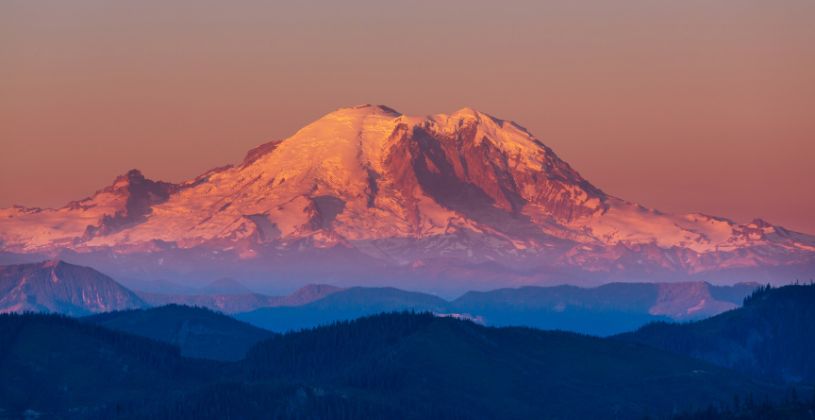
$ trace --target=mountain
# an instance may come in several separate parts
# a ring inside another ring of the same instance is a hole
[[[342,289],[329,285],[312,284],[301,287],[291,294],[284,296],[271,296],[255,293],[229,294],[173,294],[138,292],[139,296],[146,302],[154,306],[159,306],[171,304],[177,304],[203,307],[227,313],[247,312],[260,308],[286,306],[296,306],[303,305],[322,298]]]
[[[774,289],[762,288],[746,299],[743,307],[726,312],[705,320],[683,324],[654,323],[631,333],[621,334],[618,338],[625,341],[640,343],[705,360],[711,363],[776,380],[795,382],[815,383],[815,367],[813,363],[812,350],[815,346],[815,325],[812,321],[815,317],[815,285],[792,285]]]
[[[91,268],[74,265],[58,260],[54,260],[38,263],[0,266],[0,313],[29,311],[36,312],[52,312],[78,316],[93,313],[143,307],[148,306],[136,294],[120,285],[109,277]]]
[[[733,395],[767,395],[769,388],[731,372],[688,358],[629,343],[560,332],[547,332],[524,328],[488,328],[469,322],[423,314],[390,314],[355,320],[317,329],[277,336],[256,346],[241,364],[258,379],[282,378],[375,401],[383,401],[404,418],[640,418],[648,415],[665,416],[679,406],[704,406],[715,401],[730,401]]]
[[[242,359],[250,348],[258,342],[270,338],[273,334],[268,331],[260,329],[236,320],[230,317],[207,309],[176,305],[169,305],[156,308],[110,312],[86,317],[81,320],[111,329],[168,343],[180,348],[182,356],[226,361]]]
[[[309,284],[298,289],[294,292],[286,296],[281,297],[276,303],[276,306],[298,306],[322,299],[334,293],[344,290],[344,289],[331,285],[321,284]]]
[[[449,311],[449,302],[439,297],[417,292],[410,292],[390,287],[380,288],[355,287],[334,292],[316,301],[296,306],[267,307],[233,315],[238,319],[271,331],[283,332],[330,324],[337,321],[350,320],[364,316],[386,312],[403,311],[416,311],[445,312]]]
[[[77,320],[54,315],[28,314],[5,314],[0,316],[0,381],[0,418],[96,418],[107,407],[119,404],[135,404],[157,399],[171,399],[179,397],[215,372],[211,364],[181,358],[177,348],[148,339],[115,332]]]
[[[757,284],[740,284],[733,286],[716,286],[703,282],[661,283],[612,283],[593,288],[582,288],[568,285],[551,287],[527,287],[480,292],[468,292],[451,303],[452,311],[471,314],[490,326],[521,325],[544,329],[558,329],[605,336],[632,330],[650,322],[661,320],[689,320],[705,318],[738,307],[744,298],[756,288]]]
[[[437,418],[640,418],[647,415],[662,418],[683,408],[692,409],[732,401],[734,395],[778,399],[782,389],[690,358],[623,341],[521,328],[487,328],[469,322],[423,314],[386,314],[271,338],[257,344],[242,361],[225,363],[184,358],[168,344],[113,331],[85,322],[52,315],[0,315],[0,409],[2,415],[13,418],[40,415],[45,418],[175,418],[387,418],[402,419]]]
[[[383,312],[402,311],[428,311],[438,314],[468,319],[491,326],[521,326],[572,331],[588,334],[605,336],[633,330],[653,321],[666,320],[692,320],[711,316],[737,307],[758,286],[754,284],[740,284],[733,286],[715,286],[702,282],[664,284],[644,283],[613,283],[594,288],[582,288],[573,286],[527,287],[479,292],[469,292],[454,300],[448,301],[433,295],[390,288],[372,288],[358,287],[341,290],[307,304],[284,307],[277,304],[234,315],[239,319],[260,327],[279,332],[301,329]]]
[[[125,278],[180,278],[199,282],[229,276],[282,290],[318,280],[339,284],[409,285],[414,289],[449,293],[521,285],[562,283],[597,284],[612,281],[657,281],[680,280],[787,282],[811,272],[815,264],[815,237],[758,220],[745,224],[699,213],[671,215],[617,198],[597,188],[522,126],[467,108],[448,114],[419,117],[404,115],[388,107],[367,105],[336,110],[299,130],[293,136],[256,147],[240,164],[218,168],[178,184],[150,181],[134,169],[90,197],[57,209],[16,207],[0,210],[0,249],[8,260],[27,254],[64,256]]]
[[[201,295],[173,294],[138,292],[140,298],[152,306],[161,306],[174,304],[181,305],[201,307],[226,313],[246,312],[262,307],[275,306],[281,297],[253,293],[245,294],[233,294],[217,295],[209,294]]]

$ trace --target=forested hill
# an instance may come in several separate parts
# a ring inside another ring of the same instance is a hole
[[[27,410],[50,417],[88,418],[98,415],[101,411],[117,405],[178,398],[212,377],[218,370],[215,364],[182,358],[177,348],[163,343],[110,330],[59,315],[17,314],[0,314],[0,418],[18,418]]]
[[[635,332],[620,335],[616,338],[630,342],[642,343],[657,348],[702,359],[720,366],[730,367],[748,373],[762,376],[774,380],[793,382],[815,383],[815,364],[813,357],[815,342],[815,285],[793,285],[777,288],[763,287],[745,299],[743,307],[700,321],[684,324],[657,323],[646,326]]]
[[[232,361],[243,359],[247,351],[257,342],[271,337],[273,333],[242,322],[223,314],[204,308],[179,305],[167,305],[162,307],[112,312],[84,317],[83,321],[100,325],[108,328],[154,339],[178,346],[183,356],[217,360]]]
[[[548,332],[525,328],[490,328],[466,321],[423,313],[401,313],[379,315],[274,337],[257,344],[243,361],[227,363],[182,358],[175,347],[58,316],[34,315],[0,315],[0,417],[21,417],[26,411],[61,418],[138,418],[165,419],[236,418],[310,418],[333,419],[374,418],[400,419],[447,418],[638,418],[646,415],[664,417],[685,408],[690,410],[730,401],[736,395],[775,399],[783,393],[781,389],[706,363],[634,343],[561,332]]]
[[[682,356],[677,356],[639,345],[563,332],[549,332],[525,328],[491,328],[464,321],[425,314],[402,314],[372,316],[316,329],[274,337],[255,346],[242,365],[255,382],[280,378],[309,384],[374,401],[381,401],[409,418],[445,417],[476,418],[566,418],[607,417],[613,413],[625,419],[653,413],[670,413],[675,407],[702,406],[714,401],[730,400],[733,395],[750,393],[765,394],[772,391],[741,376]]]

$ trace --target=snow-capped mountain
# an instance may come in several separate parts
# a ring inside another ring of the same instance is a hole
[[[475,289],[498,285],[617,279],[679,279],[694,275],[738,274],[732,281],[765,280],[785,282],[815,266],[815,238],[758,220],[746,225],[703,214],[670,215],[611,196],[589,182],[522,126],[467,108],[452,113],[420,117],[406,116],[388,107],[367,105],[337,110],[304,127],[287,139],[266,143],[250,151],[241,164],[214,169],[198,177],[179,184],[150,181],[135,169],[90,197],[58,209],[13,208],[0,210],[0,248],[8,254],[64,255],[125,275],[145,272],[185,273],[191,277],[239,276],[267,281],[309,282],[313,279],[391,281],[410,278],[420,286],[457,285],[451,289]]]

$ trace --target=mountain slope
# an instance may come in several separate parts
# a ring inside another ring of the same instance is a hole
[[[485,418],[637,418],[647,415],[662,417],[682,408],[697,408],[732,400],[733,395],[776,398],[780,389],[692,359],[622,341],[520,328],[488,328],[449,318],[440,318],[427,314],[387,314],[273,338],[259,343],[242,362],[220,363],[182,358],[172,346],[54,315],[0,315],[0,414],[14,418],[40,413],[47,418],[328,418]]]
[[[746,300],[743,307],[703,320],[686,324],[669,324],[659,323],[646,326],[635,332],[619,335],[621,340],[646,344],[659,348],[695,357],[722,366],[785,381],[815,383],[815,364],[812,357],[812,350],[815,346],[815,325],[812,321],[815,317],[815,285],[801,286],[787,286],[776,289],[765,289],[758,291]]]
[[[691,275],[705,275],[708,280],[724,279],[735,270],[747,270],[742,280],[788,281],[780,272],[804,272],[815,265],[815,238],[758,220],[748,224],[700,214],[670,215],[619,199],[598,189],[525,129],[516,124],[467,108],[448,115],[410,117],[385,106],[363,106],[338,109],[301,129],[291,137],[257,147],[238,165],[218,168],[178,185],[149,181],[134,170],[91,197],[60,209],[48,210],[17,207],[0,211],[0,243],[3,251],[14,253],[65,253],[118,274],[181,274],[199,278],[205,272],[210,279],[238,272],[250,280],[286,282],[295,274],[301,283],[330,278],[344,281],[411,282],[423,289],[442,288],[459,291],[511,285],[569,281],[686,279]],[[483,273],[484,263],[493,265],[491,273]]]
[[[0,313],[29,311],[38,312],[53,312],[71,315],[83,315],[99,312],[146,307],[147,305],[135,294],[117,283],[109,277],[91,268],[78,266],[57,260],[40,263],[0,266]]]
[[[115,179],[112,185],[96,192],[93,196],[69,203],[60,209],[47,209],[15,207],[0,212],[0,218],[14,219],[12,223],[3,223],[1,229],[3,242],[25,242],[29,248],[50,247],[69,247],[77,241],[87,241],[98,236],[106,236],[134,226],[144,222],[152,211],[153,206],[165,201],[179,188],[173,184],[146,179],[140,171],[134,169]]]
[[[227,316],[206,309],[175,305],[167,305],[162,307],[140,310],[117,311],[85,317],[83,321],[102,326],[106,328],[165,342],[179,347],[182,356],[227,361],[241,360],[250,348],[258,342],[271,337],[272,333],[241,322]]]
[[[161,306],[174,304],[181,305],[201,307],[226,313],[246,312],[263,307],[276,306],[281,297],[250,293],[252,294],[197,295],[156,293],[138,292],[139,297],[152,306]]]
[[[284,296],[271,296],[255,293],[234,294],[230,293],[224,294],[174,294],[138,292],[139,296],[146,302],[154,306],[159,306],[171,304],[176,304],[205,307],[214,310],[229,313],[249,312],[258,308],[288,306],[300,306],[320,299],[342,289],[329,285],[312,284],[301,287],[291,294]]]
[[[406,418],[609,418],[637,418],[646,415],[664,415],[671,412],[681,399],[683,406],[698,406],[750,392],[760,395],[773,391],[732,373],[691,359],[623,342],[557,332],[546,332],[522,328],[487,328],[468,322],[422,314],[389,314],[277,337],[259,345],[252,350],[243,365],[258,378],[285,378],[390,404]]]
[[[320,284],[310,284],[297,289],[294,293],[281,297],[277,303],[277,306],[298,306],[310,303],[324,298],[334,293],[345,290],[343,289],[332,285]]]
[[[47,418],[93,418],[108,405],[119,403],[138,403],[151,400],[178,397],[206,378],[207,372],[214,372],[211,365],[186,360],[180,357],[177,349],[165,344],[108,330],[61,316],[25,314],[0,314],[0,381],[0,415],[5,409],[10,418],[23,418],[22,412],[30,410]]]
[[[320,299],[299,306],[284,306],[261,308],[251,311],[233,315],[240,320],[273,331],[282,332],[329,324],[338,321],[355,319],[363,316],[396,311],[420,311],[445,312],[449,310],[449,302],[436,296],[392,288],[375,288],[355,287],[334,292]]]

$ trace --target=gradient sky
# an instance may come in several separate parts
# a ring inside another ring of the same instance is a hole
[[[148,177],[174,181],[190,178],[214,166],[238,162],[249,148],[266,141],[286,137],[301,126],[340,106],[380,102],[408,114],[451,112],[466,105],[525,126],[595,184],[614,195],[671,212],[697,211],[747,221],[756,217],[815,234],[815,1],[810,0],[426,1],[272,1],[5,1],[0,5],[0,205],[59,206],[92,193],[132,167],[142,169]]]

